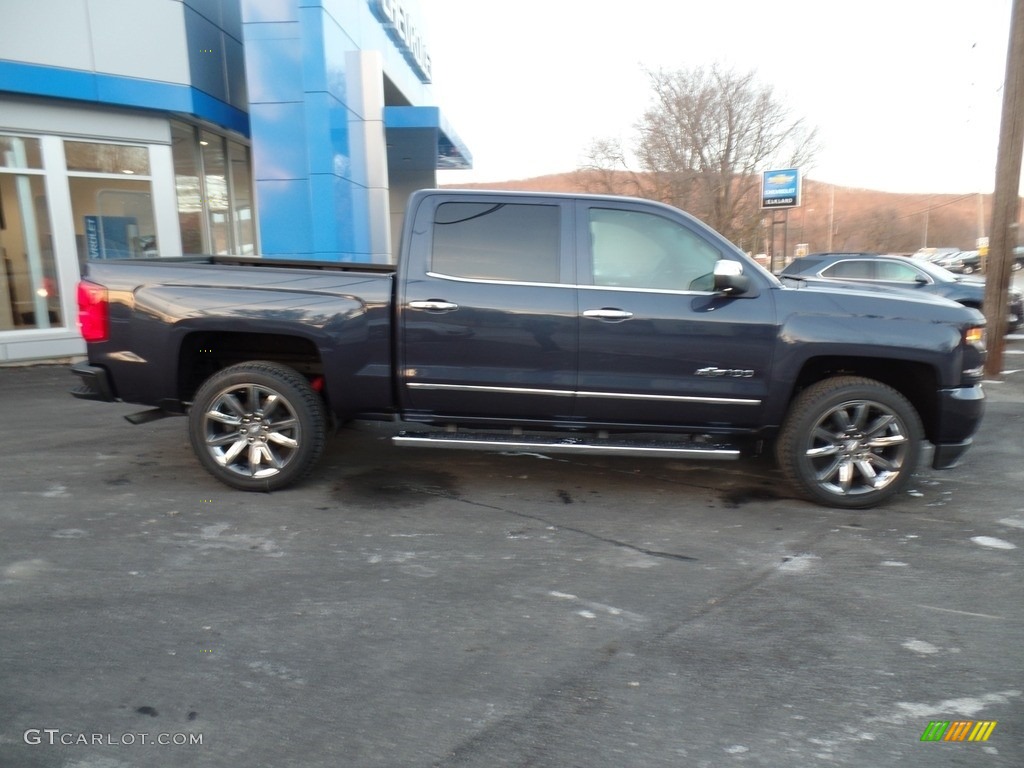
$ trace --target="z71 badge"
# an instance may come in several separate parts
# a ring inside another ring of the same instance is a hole
[[[754,376],[754,371],[751,369],[723,369],[715,367],[707,367],[696,370],[696,376],[715,377],[749,378]]]

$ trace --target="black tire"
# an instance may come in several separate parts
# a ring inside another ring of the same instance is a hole
[[[248,491],[271,491],[283,488],[305,476],[320,458],[325,440],[325,415],[322,401],[303,376],[289,367],[268,361],[253,361],[235,365],[217,372],[204,382],[197,392],[189,413],[189,435],[194,452],[202,466],[219,480],[232,487]]]
[[[862,509],[878,505],[902,491],[910,480],[920,458],[923,430],[918,413],[908,400],[897,391],[875,380],[852,376],[841,376],[824,380],[809,387],[795,399],[781,429],[776,445],[776,459],[786,479],[807,499],[830,506],[848,509]]]

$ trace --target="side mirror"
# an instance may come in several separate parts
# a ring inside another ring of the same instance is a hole
[[[749,290],[750,285],[749,278],[743,274],[743,265],[736,261],[721,259],[715,263],[713,272],[715,292],[733,295],[744,293]]]

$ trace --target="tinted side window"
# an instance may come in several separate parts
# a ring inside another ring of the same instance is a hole
[[[839,262],[822,271],[822,275],[826,277],[845,279],[875,279],[874,263],[862,260],[851,260]]]
[[[593,285],[654,289],[712,291],[714,264],[721,254],[705,240],[676,222],[658,215],[637,211],[591,208],[589,212]]]
[[[560,228],[560,208],[554,205],[460,202],[439,204],[435,212],[431,265],[432,272],[458,277],[510,281],[555,283],[559,281]]]
[[[886,261],[877,263],[877,277],[881,280],[893,281],[913,283],[921,279],[926,279],[922,273],[911,265],[897,262]]]

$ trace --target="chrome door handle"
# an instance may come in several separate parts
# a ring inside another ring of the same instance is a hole
[[[425,310],[429,312],[446,312],[458,309],[458,304],[442,300],[434,299],[429,300],[415,301],[409,301],[409,308]]]
[[[633,313],[625,310],[608,308],[586,310],[582,313],[584,317],[602,320],[615,321],[627,320],[633,317]]]

